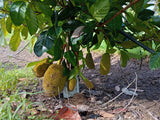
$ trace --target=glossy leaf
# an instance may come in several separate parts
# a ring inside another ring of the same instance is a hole
[[[149,19],[154,15],[154,11],[147,9],[145,9],[138,14],[138,18],[144,21]]]
[[[68,60],[68,62],[72,64],[72,66],[76,66],[76,55],[72,52],[74,51],[68,51],[64,53],[64,57]]]
[[[89,10],[93,17],[99,22],[107,15],[110,8],[110,5],[109,0],[96,0],[96,2],[91,6]]]
[[[68,22],[63,24],[62,26],[63,30],[67,32],[75,30],[76,28],[83,25],[83,23],[77,20],[72,20],[68,21]]]
[[[53,16],[51,15],[53,14],[51,9],[49,5],[45,4],[43,3],[45,2],[37,2],[36,0],[35,4],[41,12],[45,14],[45,16],[49,17]]]
[[[151,57],[150,59],[149,66],[152,70],[154,70],[160,68],[160,52],[155,52]]]
[[[12,51],[16,51],[17,50],[19,46],[21,41],[20,34],[20,28],[18,27],[16,27],[14,31],[14,33],[11,38],[9,44],[9,46]]]
[[[79,7],[66,7],[68,8],[63,8],[65,9],[61,10],[58,16],[58,20],[62,21],[63,20],[67,19],[71,17],[81,10]]]
[[[12,24],[11,17],[9,16],[6,21],[6,29],[8,32],[9,33],[13,32],[12,31]]]
[[[78,41],[79,43],[86,34],[84,34],[80,36],[75,38],[71,38],[71,41],[73,45],[77,44]]]
[[[26,6],[26,5],[24,1],[17,1],[13,3],[10,9],[10,15],[13,23],[17,26],[21,25],[23,22],[25,18]]]
[[[34,53],[39,57],[45,52],[52,48],[54,42],[52,38],[51,38],[46,34],[49,32],[45,31],[43,32],[39,35],[38,39],[35,44],[34,47]]]
[[[30,35],[31,35],[35,34],[38,28],[38,22],[37,17],[35,13],[30,6],[28,6],[26,12],[25,20],[26,20],[27,25]]]
[[[152,16],[152,18],[151,22],[155,25],[160,26],[160,16]]]

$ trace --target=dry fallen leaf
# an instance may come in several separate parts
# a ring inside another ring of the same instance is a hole
[[[71,107],[72,108],[66,107],[62,107],[64,108],[60,109],[58,113],[54,115],[57,116],[53,119],[55,120],[59,120],[63,119],[68,120],[81,120],[81,118],[78,112],[74,110],[77,108]]]
[[[123,113],[127,112],[128,109],[127,108],[123,110],[123,107],[119,107],[121,108],[114,109],[112,112],[112,113],[116,113],[121,111]]]
[[[109,113],[102,110],[100,110],[99,109],[98,114],[104,117],[105,118],[110,118],[114,117],[114,114]]]

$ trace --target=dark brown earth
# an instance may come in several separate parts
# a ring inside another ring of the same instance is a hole
[[[50,97],[46,97],[44,93],[35,94],[28,97],[32,102],[41,102],[49,109],[50,113],[54,113],[56,109],[57,110],[65,106],[72,104],[76,106],[81,106],[84,110],[79,108],[79,112],[83,120],[91,119],[89,120],[160,120],[160,69],[153,71],[149,70],[149,58],[143,58],[142,60],[132,59],[129,61],[127,67],[123,68],[120,65],[120,60],[119,55],[113,55],[111,58],[111,69],[109,74],[105,76],[100,75],[99,70],[99,65],[103,52],[92,52],[93,54],[94,60],[96,67],[94,70],[90,70],[86,67],[84,71],[85,77],[92,81],[95,87],[92,90],[88,90],[85,86],[82,80],[80,80],[80,90],[81,94],[76,94],[73,98],[65,99],[63,98],[62,94],[58,97],[54,98]],[[16,55],[16,53],[10,51],[8,47],[4,48],[0,47],[0,62],[4,64],[8,63],[12,63],[17,64],[19,68],[23,68],[27,63],[41,59],[48,55],[43,55],[40,59],[33,54],[29,53],[26,49],[20,53]],[[137,89],[136,93],[139,94],[136,96],[123,94],[118,97],[121,92],[121,89],[128,86],[133,80],[135,80],[128,89]],[[42,79],[38,79],[39,83],[33,91],[32,86],[23,89],[30,91],[38,92],[42,90],[42,86],[41,85]],[[41,107],[36,104],[32,107]],[[105,114],[99,113],[103,110]],[[19,49],[23,47],[23,42]],[[12,69],[12,65],[7,69]],[[8,55],[13,55],[12,57],[8,57]],[[137,83],[135,79],[137,74]],[[113,98],[117,96],[116,100]],[[137,84],[135,87],[135,82]],[[120,91],[117,90],[120,89]]]

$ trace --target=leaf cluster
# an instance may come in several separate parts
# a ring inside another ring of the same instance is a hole
[[[116,50],[121,56],[121,64],[124,68],[127,64],[127,62],[131,57],[137,58],[141,58],[143,55],[138,54],[144,49],[138,49],[138,45],[129,39],[122,35],[120,31],[125,31],[128,35],[133,37],[139,42],[153,50],[156,51],[151,57],[150,66],[151,69],[156,69],[160,67],[159,54],[158,50],[160,45],[159,42],[160,41],[159,34],[160,19],[159,14],[159,7],[157,3],[152,3],[148,0],[138,0],[134,1],[128,0],[61,0],[12,0],[7,1],[3,0],[0,7],[1,15],[0,43],[3,47],[7,44],[5,37],[8,33],[12,34],[9,44],[11,50],[16,51],[21,41],[27,39],[28,35],[32,36],[32,40],[30,42],[35,54],[39,57],[45,52],[51,55],[54,61],[60,60],[60,62],[64,61],[68,69],[76,67],[81,68],[79,64],[79,60],[83,60],[82,64],[83,68],[85,64],[85,59],[83,56],[82,48],[87,48],[89,54],[91,49],[98,49],[103,41],[105,41],[106,46],[104,54],[113,54]],[[139,50],[139,53],[131,53],[132,49],[137,49]],[[150,8],[152,7],[156,8],[153,10]]]

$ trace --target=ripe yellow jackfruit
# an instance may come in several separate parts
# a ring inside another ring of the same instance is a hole
[[[68,89],[69,91],[73,91],[76,85],[77,81],[77,79],[75,78],[71,78],[73,79],[69,80],[68,85]]]
[[[87,87],[87,88],[92,89],[93,87],[93,86],[92,82],[87,79],[85,79],[84,82]]]
[[[33,73],[34,73],[36,77],[43,77],[44,75],[44,74],[50,65],[49,60],[47,57],[46,59],[45,59],[36,65],[35,65],[33,69]]]
[[[109,73],[110,69],[110,55],[107,53],[106,53],[102,55],[102,58],[100,64],[100,73],[103,75],[107,75]]]
[[[94,61],[93,62],[92,54],[91,53],[87,53],[86,58],[86,64],[89,69],[94,69],[95,68]]]
[[[50,65],[44,75],[43,84],[43,88],[45,92],[47,95],[48,96],[57,96],[63,89],[65,85],[67,78],[68,77],[64,77],[63,74],[63,69],[64,69],[62,65],[61,65],[54,64]]]

